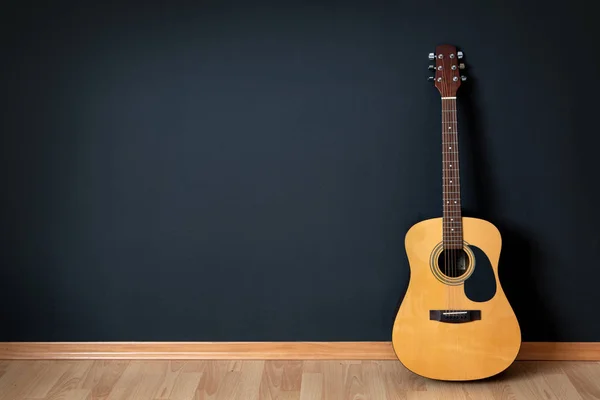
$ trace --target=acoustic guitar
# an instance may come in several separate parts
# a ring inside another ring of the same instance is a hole
[[[518,354],[521,343],[520,326],[499,281],[498,266],[501,250],[501,234],[495,226],[486,220],[462,216],[461,208],[456,93],[466,77],[460,74],[464,68],[463,54],[451,45],[440,45],[428,56],[434,63],[428,67],[436,72],[432,78],[441,96],[442,154],[442,188],[443,216],[415,223],[405,234],[405,247],[410,268],[410,276],[407,290],[397,313],[392,330],[392,345],[398,359],[410,371],[428,378],[451,381],[476,380],[496,375],[510,366]],[[487,272],[493,289],[486,297],[476,296],[478,287],[466,289],[475,275]]]

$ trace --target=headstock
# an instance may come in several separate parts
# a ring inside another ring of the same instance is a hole
[[[460,70],[464,70],[465,64],[461,61],[463,58],[463,52],[457,51],[455,46],[445,44],[437,46],[435,53],[429,53],[429,59],[436,63],[428,66],[430,70],[435,70],[435,76],[428,79],[435,82],[435,86],[439,91],[442,97],[456,97],[456,93],[462,82],[466,80],[466,76],[458,74]]]

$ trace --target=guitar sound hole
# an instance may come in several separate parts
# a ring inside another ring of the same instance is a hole
[[[438,260],[438,264],[441,272],[446,276],[452,278],[456,278],[461,276],[466,273],[469,268],[469,257],[463,248],[459,249],[444,249],[440,254]]]

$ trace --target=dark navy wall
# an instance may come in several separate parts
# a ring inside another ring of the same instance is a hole
[[[210,2],[194,7],[141,5],[11,6],[2,12],[0,185],[0,340],[79,341],[92,340],[390,340],[392,321],[409,279],[403,236],[412,223],[441,214],[440,96],[427,80],[428,53],[439,43],[453,43],[465,51],[469,78],[458,99],[464,214],[488,219],[499,227],[504,237],[500,277],[521,323],[524,341],[600,341],[600,324],[586,308],[600,303],[598,252],[600,245],[598,192],[598,53],[595,41],[600,31],[584,1],[546,2],[543,8],[517,1],[488,2],[431,0],[382,4],[371,2],[245,2],[238,4]]]

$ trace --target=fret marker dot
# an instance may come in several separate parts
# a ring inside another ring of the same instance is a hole
[[[454,221],[452,218],[451,221]]]
[[[451,128],[453,127],[449,127],[449,130],[453,129]]]
[[[454,228],[450,229],[453,231],[454,231]]]
[[[457,202],[458,201],[454,201],[455,205]]]
[[[452,165],[449,165],[449,167],[452,167]]]
[[[454,181],[451,180],[448,182],[452,183]]]
[[[450,146],[449,149],[452,149]]]

